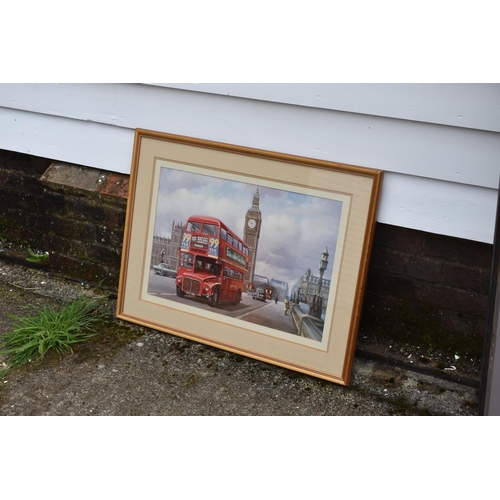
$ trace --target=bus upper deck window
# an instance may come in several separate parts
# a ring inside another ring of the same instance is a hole
[[[226,241],[227,237],[227,231],[223,228],[221,226],[221,232],[220,236],[222,240]]]
[[[188,226],[188,231],[193,232],[199,233],[201,228],[201,223],[194,222],[190,222]]]
[[[203,226],[203,230],[202,233],[211,236],[218,236],[218,226],[214,224],[206,224],[206,222]]]

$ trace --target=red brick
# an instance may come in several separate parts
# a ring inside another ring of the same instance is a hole
[[[114,196],[126,199],[128,198],[129,186],[129,175],[122,174],[116,173],[112,173],[101,182],[99,187],[98,192],[104,195]]]

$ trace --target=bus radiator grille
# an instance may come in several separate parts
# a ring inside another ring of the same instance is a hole
[[[201,287],[201,283],[199,281],[191,279],[192,278],[185,278],[183,282],[183,288],[182,286],[183,291],[184,291],[191,294],[198,295],[200,294]]]

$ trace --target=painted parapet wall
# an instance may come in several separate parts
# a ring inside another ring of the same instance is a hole
[[[500,97],[500,84],[390,85],[304,84],[27,84],[1,84],[0,89],[0,148],[126,174],[130,171],[134,129],[142,128],[380,169],[386,171],[377,221],[386,224],[486,243],[493,242],[500,150],[500,125],[497,120]]]
[[[299,304],[292,303],[290,309],[292,318],[294,322],[297,331],[297,335],[317,341],[321,341],[323,336],[323,330],[324,322],[304,312]]]

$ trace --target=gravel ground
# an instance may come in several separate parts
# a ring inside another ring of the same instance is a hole
[[[410,415],[477,415],[477,388],[458,382],[357,356],[354,363],[351,387],[345,387],[153,330],[118,320],[114,316],[115,301],[109,300],[110,321],[101,327],[99,335],[84,344],[75,346],[73,353],[61,357],[49,353],[44,360],[16,369],[0,381],[0,415],[230,415],[310,416],[321,415],[371,416]],[[35,307],[48,306],[57,307],[86,293],[99,293],[86,284],[59,278],[42,271],[0,260],[0,335],[8,330],[11,323],[9,314],[26,314]],[[0,364],[7,360],[0,355]]]

